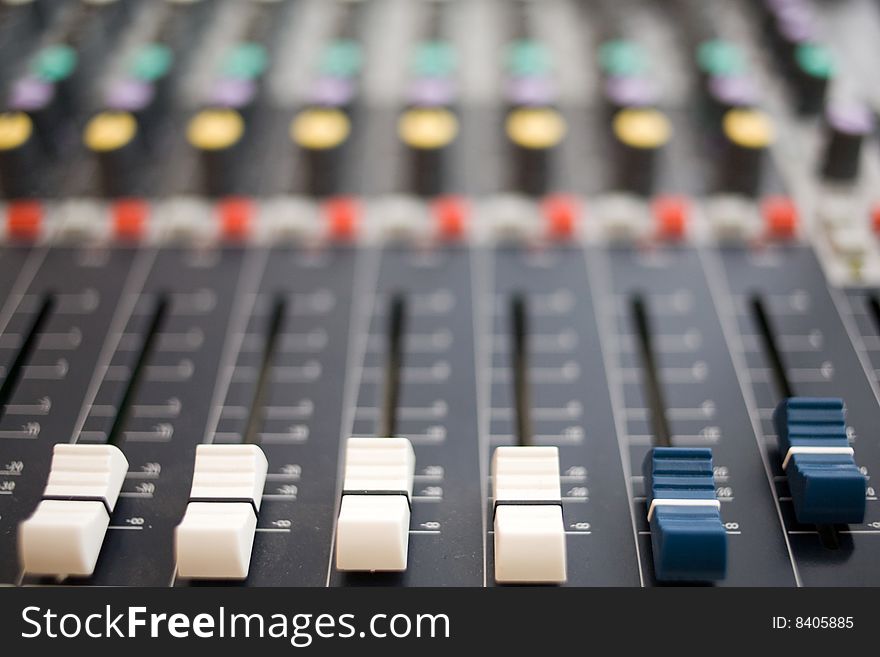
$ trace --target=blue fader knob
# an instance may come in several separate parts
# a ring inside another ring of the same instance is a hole
[[[854,452],[847,439],[844,402],[838,398],[790,397],[781,402],[774,411],[773,419],[783,460],[782,466],[787,478],[797,520],[806,524],[863,523],[866,504],[867,478],[854,463]]]
[[[726,575],[727,557],[727,534],[721,520],[720,503],[716,497],[713,473],[712,450],[707,448],[684,448],[658,447],[651,450],[644,461],[643,470],[653,553],[655,577],[659,581],[711,581],[723,579]]]

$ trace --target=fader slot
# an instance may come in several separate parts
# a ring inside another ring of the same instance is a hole
[[[789,376],[765,302],[759,294],[750,299],[751,312],[757,328],[765,355],[769,362],[780,398],[773,415],[782,467],[788,482],[795,514],[800,523],[816,525],[822,544],[829,549],[839,549],[840,537],[837,525],[862,522],[865,512],[867,479],[854,462],[854,452],[848,441],[844,401],[838,398],[820,398],[797,396]]]
[[[265,345],[262,356],[256,385],[243,438],[243,443],[254,444],[259,444],[259,434],[265,418],[265,409],[269,395],[271,379],[271,372],[280,336],[283,330],[287,304],[283,297],[278,297],[273,304],[265,339]]]
[[[529,390],[527,303],[523,294],[514,294],[509,303],[510,321],[511,369],[516,420],[517,446],[498,447],[492,456],[492,472],[495,581],[499,583],[564,583],[567,578],[566,540],[561,501],[559,450],[554,446],[534,446],[531,424],[531,404]]]
[[[157,300],[135,362],[133,366],[105,444],[59,444],[55,446],[47,483],[41,502],[32,516],[21,524],[19,529],[20,557],[25,573],[51,575],[62,578],[69,575],[90,576],[94,571],[107,529],[128,469],[128,462],[119,447],[145,367],[150,358],[169,305],[166,295],[160,295]]]
[[[866,581],[867,564],[873,564],[876,534],[870,532],[870,523],[877,519],[873,481],[860,480],[861,494],[855,502],[864,505],[865,515],[863,523],[837,527],[839,550],[826,549],[817,533],[817,524],[838,524],[826,520],[799,518],[795,508],[802,503],[791,484],[793,464],[806,464],[805,452],[781,468],[790,447],[820,446],[830,437],[834,447],[854,449],[853,476],[860,470],[871,478],[877,469],[877,456],[871,430],[878,422],[877,394],[870,380],[871,366],[863,356],[873,358],[874,331],[864,297],[871,289],[849,290],[851,309],[839,314],[837,301],[815,253],[807,246],[790,245],[765,262],[752,249],[722,249],[716,254],[728,289],[718,291],[720,302],[736,313],[736,326],[744,353],[739,373],[757,430],[769,475],[774,479],[770,489],[777,501],[795,569],[803,586],[860,585]],[[760,297],[795,395],[805,395],[827,409],[821,411],[826,422],[805,422],[804,408],[796,405],[773,412],[784,401],[773,378],[770,362],[751,303],[755,297]],[[851,341],[847,325],[851,320],[865,339],[866,351],[860,354],[861,345]],[[817,494],[825,487],[813,487],[813,466],[795,476]],[[840,463],[821,466],[829,482],[843,474]],[[824,459],[815,454],[808,459],[818,466]],[[812,514],[822,507],[814,505],[806,511]],[[841,399],[846,401],[845,418]]]
[[[772,325],[763,300],[760,296],[753,296],[750,302],[750,308],[758,328],[758,335],[761,341],[764,352],[769,362],[773,378],[779,397],[784,398],[794,397],[794,393],[786,369],[775,335]]]
[[[654,348],[652,330],[644,298],[640,295],[635,295],[631,301],[631,309],[637,336],[638,348],[642,363],[642,369],[644,380],[643,388],[650,414],[652,430],[652,443],[658,447],[672,447],[672,437],[666,413],[666,405],[663,390],[658,371],[658,366]]]
[[[398,407],[399,405],[403,360],[403,344],[405,335],[406,299],[401,294],[395,294],[392,298],[389,307],[390,311],[387,332],[388,337],[386,361],[384,369],[385,377],[380,425],[377,434],[379,436],[393,436],[397,434]]]
[[[669,426],[659,367],[654,349],[648,306],[643,294],[636,294],[629,303],[641,358],[644,381],[643,388],[651,418],[653,447],[647,454],[642,466],[648,522],[650,527],[655,579],[659,581],[685,581],[708,582],[724,579],[727,571],[727,533],[721,521],[720,503],[716,496],[712,449],[673,446],[673,437]]]
[[[406,437],[412,445],[416,457],[406,571],[377,574],[332,571],[330,586],[482,586],[485,568],[482,558],[484,543],[484,502],[489,493],[482,494],[490,454],[481,439],[479,378],[480,359],[474,352],[474,337],[479,328],[473,313],[482,298],[470,249],[454,243],[415,253],[410,245],[397,243],[383,246],[374,285],[375,297],[353,328],[365,341],[363,354],[352,370],[356,387],[351,400],[354,416],[343,430],[347,436],[375,436],[380,429],[388,358],[392,299],[399,295],[405,299],[403,350],[396,435]]]
[[[521,446],[528,446],[532,444],[533,440],[531,421],[531,411],[530,388],[528,380],[529,372],[529,365],[527,344],[528,336],[528,330],[525,298],[521,295],[515,295],[512,299],[510,304],[511,316],[511,332],[512,344],[511,355],[517,442]]]
[[[335,521],[334,505],[338,495],[336,479],[340,432],[346,419],[344,374],[350,356],[348,351],[350,303],[345,303],[351,290],[356,256],[353,249],[333,249],[319,255],[280,248],[270,251],[248,318],[239,318],[239,328],[231,329],[242,340],[235,356],[230,356],[229,383],[218,394],[216,424],[210,419],[205,436],[215,446],[260,447],[269,464],[260,504],[247,577],[243,583],[247,586],[325,586],[332,553],[332,534]],[[178,577],[176,587],[229,582],[228,575],[207,580]],[[260,373],[268,358],[265,395],[256,395]],[[186,478],[193,473],[193,462],[183,463]],[[191,490],[179,492],[185,503]],[[253,416],[256,432],[247,431]],[[175,524],[185,515],[182,506]],[[253,434],[253,443],[246,443],[248,434]]]
[[[261,448],[256,444],[264,418],[265,401],[270,381],[270,374],[286,307],[283,298],[273,304],[253,400],[244,436],[244,444],[201,444],[196,447],[192,484],[186,511],[174,535],[177,576],[186,579],[237,580],[246,578],[249,572],[253,543],[269,464]]]
[[[19,463],[22,471],[15,478],[14,495],[0,495],[0,533],[8,539],[0,545],[0,582],[19,582],[22,575],[18,529],[39,504],[50,473],[54,445],[74,439],[75,427],[92,376],[101,361],[101,352],[116,307],[132,274],[131,252],[109,250],[93,251],[59,246],[46,249],[13,247],[12,253],[30,254],[29,262],[36,256],[40,266],[36,271],[26,263],[19,278],[28,281],[8,301],[3,353],[5,366],[14,362],[41,305],[48,296],[52,297],[51,308],[38,331],[39,335],[10,394],[0,425],[2,463]],[[17,261],[11,254],[7,259],[7,246],[1,259],[11,265]],[[65,546],[64,541],[56,541],[55,546]]]
[[[70,575],[88,577],[94,570],[104,538],[129,465],[120,450],[112,445],[83,445],[59,443],[54,446],[48,478],[41,500],[33,514],[18,526],[19,559],[24,573],[56,576],[60,581]],[[40,306],[16,358],[0,390],[4,410],[55,304],[53,295],[47,295]]]
[[[405,321],[407,306],[403,295],[392,295],[388,306],[387,349],[380,435],[374,438],[351,437],[346,443],[342,497],[336,532],[336,566],[338,570],[366,572],[407,570],[409,534],[415,462],[415,456],[411,442],[406,438],[394,436],[397,425]]]
[[[175,531],[175,551],[178,577],[186,579],[217,580],[242,580],[248,577],[255,535],[268,471],[268,459],[259,444],[265,417],[276,353],[285,322],[288,302],[279,294],[272,303],[263,342],[263,347],[248,418],[242,437],[242,444],[200,444],[196,449],[192,487],[186,511]]]
[[[787,400],[795,396],[776,340],[774,331],[763,301],[761,297],[756,295],[751,299],[751,309],[759,330],[759,334],[764,351],[768,359],[779,398]],[[817,530],[823,546],[829,549],[840,549],[840,536],[833,525],[817,525]]]
[[[151,314],[150,322],[146,329],[135,363],[130,373],[128,381],[117,409],[116,415],[107,437],[108,444],[117,445],[123,441],[123,433],[130,417],[132,407],[147,364],[149,362],[160,334],[161,328],[168,313],[169,305],[168,297],[162,293],[157,299]]]

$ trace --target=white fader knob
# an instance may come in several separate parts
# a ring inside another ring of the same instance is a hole
[[[245,579],[248,574],[257,520],[268,468],[267,458],[257,445],[206,445],[197,446],[190,500],[183,519],[176,529],[175,542],[178,576],[185,578],[218,579]]]
[[[19,550],[23,569],[26,573],[41,575],[54,575],[60,578],[68,576],[88,576],[93,573],[110,520],[128,469],[128,461],[116,446],[104,445],[59,444],[54,447],[49,476],[42,500],[33,515],[19,525]]]
[[[415,455],[410,441],[404,438],[349,438],[346,447],[343,493],[337,525],[336,540],[336,568],[345,571],[401,571],[407,568],[411,500],[415,465]]]
[[[566,541],[561,504],[560,478],[558,449],[554,447],[526,447],[500,447],[495,450],[492,463],[492,472],[494,507],[494,533],[495,581],[501,583],[560,583],[566,581]]]

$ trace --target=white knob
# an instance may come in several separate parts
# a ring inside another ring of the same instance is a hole
[[[110,520],[128,469],[128,461],[117,447],[110,445],[58,444],[53,448],[53,456],[43,501],[39,504],[34,514],[19,525],[19,552],[23,568],[27,573],[63,577],[70,575],[89,576],[93,573]]]
[[[347,443],[343,493],[336,533],[336,565],[339,570],[352,571],[401,571],[407,568],[410,509],[415,463],[415,455],[410,441],[404,438],[350,438]]]
[[[185,578],[218,579],[243,579],[247,577],[256,529],[257,518],[268,468],[268,462],[262,450],[257,445],[201,445],[197,447],[190,501],[183,519],[175,531],[175,547],[178,576]]]
[[[554,447],[498,447],[493,455],[492,472],[494,507],[494,534],[495,580],[500,583],[562,583],[567,577],[565,528],[562,516],[558,449]]]

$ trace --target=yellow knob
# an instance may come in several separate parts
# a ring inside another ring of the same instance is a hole
[[[83,139],[85,146],[94,152],[107,152],[119,149],[129,144],[135,137],[137,133],[137,121],[130,113],[119,111],[100,112],[90,119],[85,128]]]
[[[0,150],[12,150],[17,148],[26,143],[31,136],[33,131],[33,125],[29,116],[23,112],[7,112],[5,113],[0,113]]]
[[[187,139],[192,146],[204,150],[221,150],[231,147],[239,141],[244,133],[244,120],[237,111],[229,109],[209,109],[201,111],[192,118],[187,129]]]
[[[398,122],[398,133],[400,140],[412,148],[423,149],[438,149],[446,146],[454,140],[458,133],[458,120],[452,112],[443,108],[418,108],[405,111],[401,116]]]
[[[567,129],[565,120],[556,110],[549,108],[524,108],[511,111],[507,118],[505,127],[509,140],[522,147],[532,149],[547,149],[556,146],[565,136]]]
[[[744,148],[759,149],[769,147],[774,141],[775,133],[772,119],[765,113],[759,110],[751,109],[734,109],[726,112],[722,120],[723,131],[730,141]]]
[[[617,113],[613,119],[612,129],[617,139],[624,144],[630,147],[640,149],[656,149],[666,144],[672,136],[672,127],[668,118],[662,113],[653,109],[624,109]]]
[[[348,137],[351,131],[350,121],[346,114],[338,109],[324,108],[312,108],[303,110],[294,119],[290,128],[290,138],[300,147],[311,150],[326,150],[334,148],[342,144]]]

